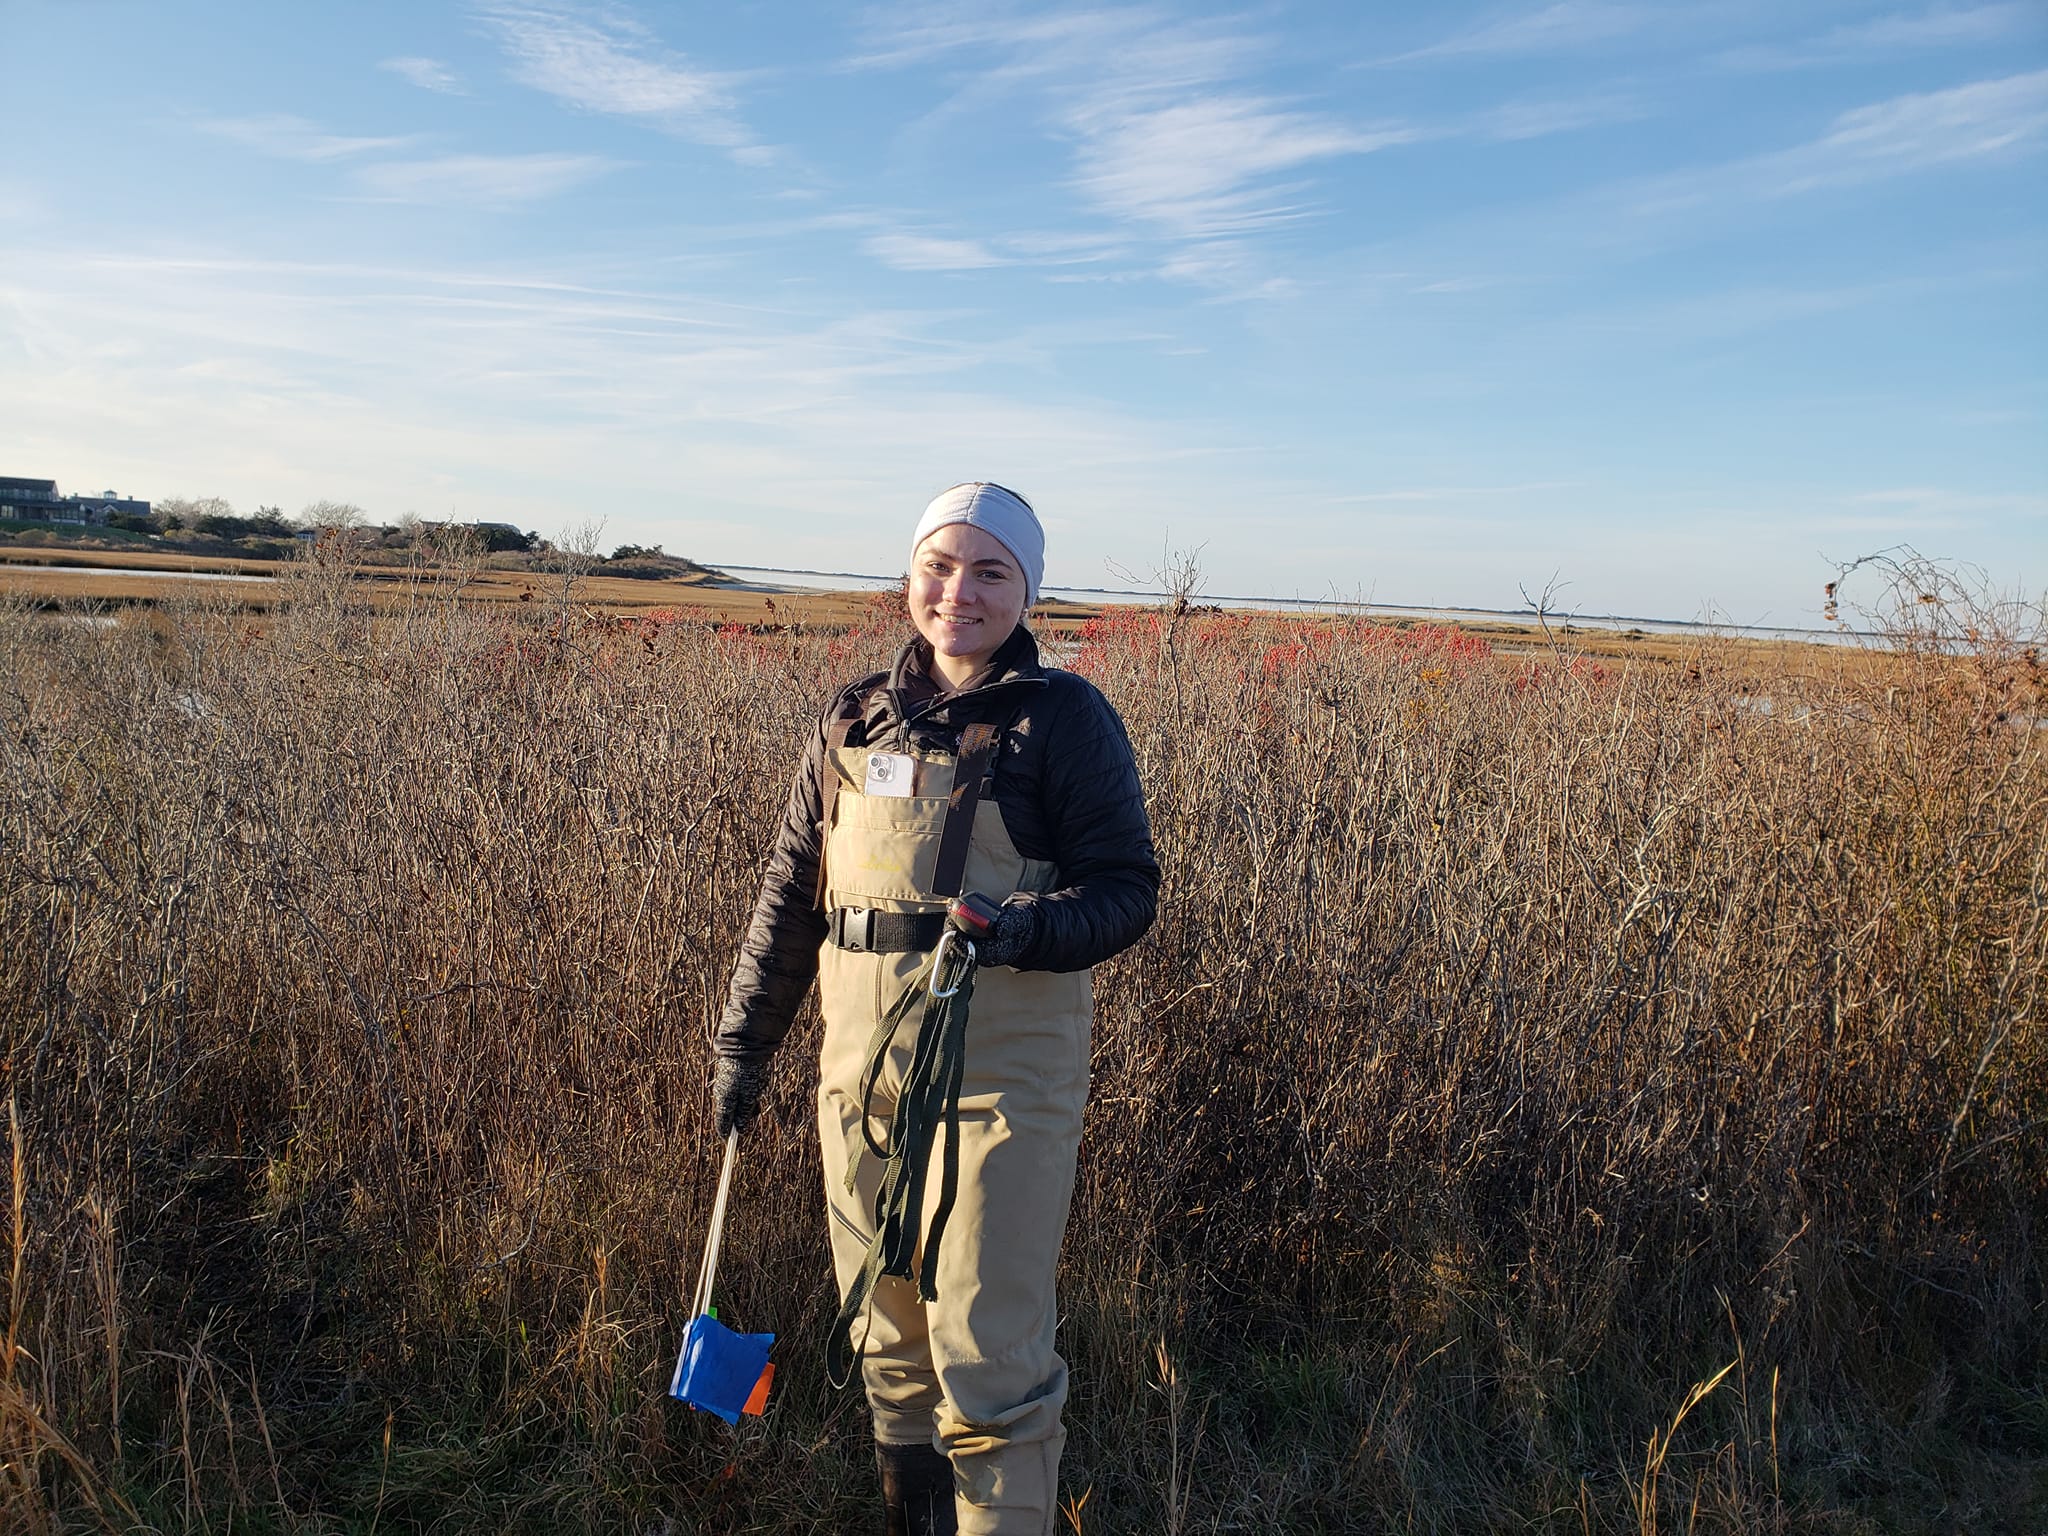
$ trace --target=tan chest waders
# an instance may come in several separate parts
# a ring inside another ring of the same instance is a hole
[[[958,1070],[957,1112],[945,1115],[932,1156],[957,1167],[957,1179],[923,1179],[914,1231],[925,1234],[951,1183],[952,1208],[932,1265],[918,1252],[911,1277],[873,1276],[854,1335],[863,1347],[860,1369],[879,1442],[935,1445],[952,1459],[961,1532],[1043,1534],[1053,1530],[1067,1369],[1054,1347],[1056,1263],[1068,1212],[1087,1088],[1091,999],[1089,973],[1021,972],[984,966],[975,971]],[[867,793],[871,749],[834,746],[828,753],[827,820],[820,896],[834,935],[822,949],[819,982],[825,1023],[818,1118],[835,1266],[842,1299],[861,1285],[875,1241],[885,1161],[863,1149],[885,1142],[917,1048],[923,1006],[913,1004],[877,1052],[878,1028],[929,966],[947,896],[966,889],[1000,900],[1015,891],[1049,889],[1057,872],[1017,854],[985,781],[955,785],[956,761],[949,756],[916,754],[911,795]],[[985,732],[962,742],[969,773],[997,756]],[[948,815],[957,791],[973,802],[971,816]]]

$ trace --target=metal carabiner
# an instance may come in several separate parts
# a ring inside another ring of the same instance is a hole
[[[927,987],[930,996],[937,1001],[947,999],[957,994],[975,960],[975,947],[973,941],[949,926],[942,933],[939,943],[934,952],[932,968]],[[938,989],[939,978],[950,946],[957,938],[966,948],[966,964],[950,989],[943,991]]]

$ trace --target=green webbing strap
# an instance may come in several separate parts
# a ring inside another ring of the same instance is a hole
[[[958,1191],[959,1103],[966,1053],[966,1028],[975,962],[972,947],[954,933],[917,972],[875,1030],[861,1079],[862,1146],[848,1164],[846,1187],[854,1190],[862,1156],[870,1153],[885,1161],[874,1210],[875,1236],[827,1339],[827,1378],[836,1389],[849,1384],[865,1350],[851,1337],[882,1275],[911,1279],[933,1138],[940,1125],[946,1130],[940,1196],[923,1237],[924,1255],[917,1286],[921,1301],[935,1300],[939,1246]],[[867,1128],[867,1110],[897,1029],[921,999],[924,1005],[912,1059],[885,1141],[878,1144]]]

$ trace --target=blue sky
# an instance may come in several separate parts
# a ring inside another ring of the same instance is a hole
[[[602,518],[605,537],[728,562],[892,573],[923,500],[957,479],[997,478],[1032,497],[1048,525],[1048,583],[1099,586],[1198,546],[1210,592],[1506,607],[1554,579],[1578,610],[1794,624],[1814,620],[1830,564],[1904,542],[2038,593],[2048,563],[2048,5],[1719,0],[1410,5],[602,4],[0,0],[8,99],[0,155],[0,473],[56,476],[67,490],[226,496],[242,507],[350,499],[374,515],[503,519],[547,533]]]

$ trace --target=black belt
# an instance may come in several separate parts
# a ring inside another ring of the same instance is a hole
[[[944,912],[904,913],[841,906],[832,910],[829,919],[829,938],[839,948],[859,952],[893,953],[930,951],[937,946],[944,930],[946,919]]]

